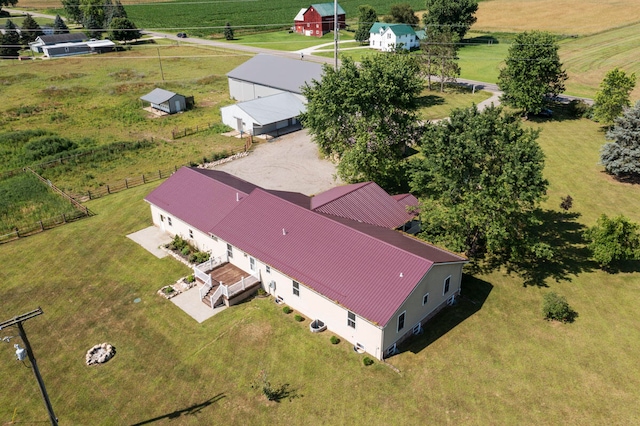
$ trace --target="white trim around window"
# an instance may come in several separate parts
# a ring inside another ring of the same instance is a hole
[[[399,332],[404,329],[406,320],[406,311],[404,311],[398,316],[397,323],[397,332]]]
[[[451,275],[450,275],[446,278],[445,279],[443,285],[443,296],[447,294],[449,292],[450,288],[451,279]]]
[[[427,305],[429,296],[429,293],[427,293],[423,295],[422,302],[422,306],[423,306]]]

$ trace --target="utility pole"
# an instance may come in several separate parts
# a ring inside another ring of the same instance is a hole
[[[339,28],[338,21],[338,5],[337,0],[334,0],[334,63],[335,61],[334,67],[337,72],[338,68],[338,46],[339,42],[338,35]]]
[[[0,323],[0,330],[4,329],[10,326],[18,326],[19,334],[23,342],[35,376],[37,380],[52,426],[58,426],[58,420],[55,415],[45,387],[43,380],[41,376],[30,344],[23,326],[23,322],[30,319],[43,314],[41,307],[35,310],[15,317],[14,318]]]
[[[157,51],[159,61],[160,69],[163,82],[164,80],[164,75],[161,60],[160,52],[158,46]]]

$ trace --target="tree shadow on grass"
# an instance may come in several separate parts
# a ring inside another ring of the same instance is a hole
[[[137,423],[136,423],[131,426],[137,426],[149,424],[158,421],[165,419],[176,419],[182,416],[191,415],[196,415],[206,407],[224,398],[226,396],[222,393],[221,393],[201,403],[193,405],[189,407],[169,413],[150,419]]]
[[[422,334],[411,337],[406,341],[400,344],[398,348],[399,352],[407,352],[418,353],[443,336],[480,310],[493,288],[493,284],[470,275],[464,274],[462,281],[462,287],[461,294],[455,305],[444,309],[428,322],[424,328]]]
[[[445,101],[443,97],[436,95],[427,95],[418,97],[416,101],[418,108],[426,108],[438,105],[441,105],[445,103]]]
[[[540,239],[540,241],[549,245],[554,253],[552,258],[548,260],[543,260],[531,258],[509,266],[509,271],[518,273],[524,280],[524,286],[533,285],[547,287],[545,280],[550,278],[556,281],[571,281],[572,277],[581,273],[590,272],[597,268],[596,263],[590,260],[590,251],[584,238],[585,226],[576,220],[580,217],[579,213],[549,210],[540,210],[536,213],[541,222],[533,231]]]
[[[463,47],[469,45],[477,45],[498,44],[501,42],[497,38],[491,35],[482,35],[462,40],[461,45]]]

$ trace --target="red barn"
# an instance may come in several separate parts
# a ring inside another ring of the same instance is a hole
[[[313,4],[309,7],[305,9],[301,9],[294,19],[295,31],[303,35],[321,37],[334,29],[334,3],[323,3],[321,4]],[[345,29],[345,10],[338,4],[338,24],[340,29]]]

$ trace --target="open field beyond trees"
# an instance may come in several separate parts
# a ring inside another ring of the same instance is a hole
[[[221,417],[229,424],[301,423],[324,424],[381,424],[391,421],[403,424],[608,424],[630,425],[639,422],[640,372],[635,367],[640,346],[640,329],[637,322],[637,264],[630,264],[628,273],[604,274],[585,258],[578,233],[601,213],[628,215],[637,222],[640,218],[640,188],[611,181],[596,164],[602,135],[598,126],[586,120],[528,122],[543,129],[540,140],[547,157],[546,177],[552,182],[546,207],[558,211],[559,196],[573,195],[574,209],[547,225],[556,233],[564,269],[556,271],[559,282],[548,277],[546,287],[522,287],[520,279],[500,273],[464,278],[462,302],[431,322],[424,335],[402,347],[402,353],[389,359],[400,374],[377,362],[370,368],[343,342],[334,347],[329,342],[330,333],[310,334],[307,319],[300,325],[269,299],[258,299],[233,307],[199,325],[155,291],[190,272],[171,258],[157,259],[124,236],[151,224],[148,206],[142,199],[156,184],[147,185],[87,203],[97,216],[0,247],[3,288],[0,318],[6,319],[40,305],[46,314],[25,324],[58,417],[68,424],[129,424],[173,417],[181,424],[197,424]],[[22,422],[44,421],[45,413],[31,371],[14,361],[11,345],[2,345],[0,371],[5,392],[0,393],[0,420]],[[564,294],[579,316],[574,324],[564,325],[543,321],[541,311],[542,295],[551,290]],[[250,387],[262,370],[274,386],[288,383],[295,399],[268,404],[259,390]],[[102,367],[85,367],[84,354],[92,345],[106,341],[116,346],[117,356]]]

